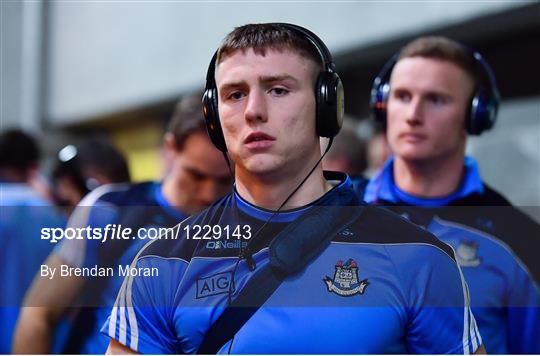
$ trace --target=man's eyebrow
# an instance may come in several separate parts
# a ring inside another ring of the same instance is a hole
[[[279,74],[281,75],[263,76],[259,77],[259,81],[265,83],[270,83],[274,82],[281,81],[291,80],[295,82],[299,81],[294,77],[288,74]]]
[[[446,90],[437,88],[434,89],[424,90],[421,91],[422,95],[437,95],[447,97],[451,97],[453,96],[451,91]],[[409,92],[414,91],[407,86],[405,85],[403,86],[395,85],[391,87],[392,92]]]
[[[268,84],[276,82],[287,81],[287,80],[292,81],[296,83],[300,82],[296,78],[288,74],[278,74],[280,75],[261,76],[257,79],[264,84]],[[237,88],[242,87],[246,85],[246,81],[235,81],[231,82],[225,83],[219,86],[220,91],[224,91]]]
[[[224,90],[225,90],[233,88],[237,88],[245,85],[247,83],[244,81],[234,81],[236,82],[231,82],[225,83],[219,86],[219,89],[223,91]]]

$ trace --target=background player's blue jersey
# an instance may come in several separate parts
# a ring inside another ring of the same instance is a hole
[[[115,224],[124,228],[131,228],[133,238],[128,240],[109,240],[102,243],[101,240],[65,240],[58,247],[55,252],[63,262],[72,267],[90,268],[95,266],[102,267],[113,267],[114,275],[105,278],[88,277],[83,290],[76,304],[81,307],[73,326],[72,331],[64,352],[97,354],[105,352],[108,344],[108,339],[99,333],[100,326],[105,322],[124,278],[118,274],[118,265],[126,266],[130,264],[137,253],[148,240],[136,238],[137,230],[143,228],[173,227],[187,217],[167,203],[161,192],[161,184],[152,182],[147,183],[110,185],[101,187],[83,200],[70,219],[69,227],[104,227],[108,224]]]
[[[272,295],[221,349],[222,353],[267,353],[473,353],[482,342],[469,306],[466,285],[449,246],[442,243],[432,235],[392,213],[373,207],[359,207],[349,178],[340,177],[343,182],[309,206],[280,214],[265,227],[265,233],[256,236],[249,246],[257,267],[252,273],[243,259],[235,270],[240,250],[238,244],[218,244],[213,240],[186,239],[186,234],[197,226],[224,226],[249,225],[255,233],[273,213],[245,202],[237,193],[227,196],[202,213],[185,221],[175,228],[181,235],[177,241],[159,240],[149,243],[138,255],[132,266],[154,274],[126,278],[110,316],[102,331],[122,344],[142,353],[197,353],[205,334],[227,307],[229,296],[234,300],[257,271],[276,258],[270,243],[279,232],[315,206],[353,206],[362,210],[360,217],[331,237],[331,242],[298,273],[286,277]],[[311,232],[316,233],[318,226],[310,226]]]
[[[471,298],[471,306],[483,338],[486,349],[490,354],[532,354],[540,352],[540,290],[535,282],[531,278],[526,267],[506,244],[490,235],[463,225],[434,218],[426,228],[444,242],[452,246],[456,252],[456,259],[462,270],[469,287]]]
[[[531,237],[531,230],[538,230],[538,225],[525,220],[525,227],[519,224],[523,219],[522,215],[509,205],[496,207],[501,202],[495,199],[484,198],[482,194],[488,189],[481,181],[477,165],[472,159],[467,157],[464,162],[465,174],[460,187],[451,196],[432,199],[416,197],[400,190],[394,182],[393,173],[393,159],[389,160],[380,172],[367,184],[364,195],[361,189],[357,190],[367,203],[387,206],[390,210],[403,215],[413,222],[426,228],[444,242],[452,246],[456,252],[457,261],[461,266],[471,293],[471,304],[488,353],[493,354],[540,353],[540,291],[536,280],[529,269],[530,258],[523,259],[509,246],[515,246],[523,242],[536,255],[540,230]],[[479,230],[477,224],[467,224],[476,221],[491,221],[495,228],[490,230],[491,234]],[[500,231],[497,226],[514,225],[512,234],[492,235]]]
[[[54,208],[51,204],[40,197],[27,184],[0,183],[0,285],[3,289],[0,295],[0,354],[11,353],[11,349],[13,333],[26,290],[39,270],[40,265],[46,258],[54,246],[46,240],[41,240],[41,228],[65,228],[65,220]]]

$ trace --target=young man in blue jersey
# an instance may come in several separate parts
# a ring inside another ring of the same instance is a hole
[[[118,266],[128,266],[136,253],[148,240],[143,238],[156,228],[174,226],[188,216],[205,208],[227,191],[230,185],[230,174],[220,152],[214,148],[207,136],[199,96],[180,100],[165,137],[165,145],[172,158],[170,171],[161,183],[153,182],[134,184],[108,185],[100,187],[83,199],[71,217],[68,227],[83,227],[100,228],[116,226],[131,229],[130,240],[63,240],[45,263],[51,269],[57,268],[55,276],[38,276],[26,298],[27,307],[20,318],[17,330],[14,350],[19,353],[46,353],[51,351],[50,344],[60,318],[73,313],[73,308],[80,307],[73,317],[71,332],[63,352],[89,354],[105,353],[109,339],[99,333],[99,329],[106,319],[123,279]],[[114,273],[106,277],[66,275],[60,277],[61,267],[74,268],[113,268]],[[144,235],[137,235],[144,230]]]
[[[188,219],[174,229],[180,234],[178,240],[155,240],[141,250],[131,265],[138,270],[158,270],[153,276],[131,276],[125,280],[109,319],[101,330],[111,338],[109,353],[312,353],[469,353],[482,351],[481,340],[469,309],[466,288],[450,249],[433,236],[396,215],[375,207],[360,207],[350,180],[345,174],[322,171],[319,137],[333,137],[339,129],[342,113],[342,88],[328,49],[317,36],[305,29],[289,24],[247,24],[235,29],[227,36],[209,66],[204,100],[207,125],[214,144],[229,154],[235,165],[235,186],[232,192],[203,212]],[[204,238],[205,225],[209,227],[208,239]]]
[[[45,241],[40,241],[40,232],[41,228],[55,227],[60,228],[64,227],[66,222],[62,216],[42,194],[41,189],[37,188],[34,183],[40,175],[39,167],[40,151],[36,141],[30,135],[19,130],[11,129],[0,134],[0,284],[3,288],[0,298],[0,354],[11,353],[12,337],[24,295],[31,282],[34,275],[39,269],[39,263],[50,253],[52,246]]]
[[[488,352],[508,354],[525,353],[540,353],[540,294],[538,287],[538,251],[540,231],[538,224],[510,205],[506,199],[482,182],[476,162],[470,157],[464,156],[467,134],[479,134],[493,125],[497,111],[499,98],[493,74],[487,63],[476,53],[447,38],[437,37],[423,37],[410,42],[385,67],[374,83],[372,101],[375,117],[387,125],[387,138],[393,154],[381,171],[370,180],[365,189],[364,199],[369,203],[390,206],[392,210],[423,226],[454,248],[471,292],[471,305]]]

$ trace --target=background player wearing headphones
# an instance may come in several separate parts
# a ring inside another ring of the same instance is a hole
[[[482,182],[476,162],[464,154],[467,134],[478,135],[492,127],[495,121],[499,104],[499,96],[492,70],[479,53],[472,52],[454,41],[440,37],[422,37],[408,44],[386,64],[374,82],[371,103],[375,118],[386,124],[388,142],[394,155],[366,186],[364,198],[370,204],[391,205],[393,210],[424,226],[455,249],[471,291],[472,308],[489,353],[540,353],[540,292],[534,280],[534,273],[538,281],[538,248],[540,232],[536,223],[513,207],[506,199]]]
[[[235,190],[202,213],[189,218],[174,229],[180,233],[177,240],[156,240],[142,249],[133,263],[136,268],[159,268],[159,276],[126,278],[110,316],[102,331],[112,339],[108,352],[135,351],[145,353],[469,353],[482,350],[480,337],[468,305],[466,288],[451,250],[433,236],[396,215],[378,208],[361,206],[352,188],[351,180],[343,173],[322,171],[319,137],[333,137],[339,130],[343,113],[341,84],[328,50],[322,41],[308,30],[291,24],[248,24],[235,29],[225,39],[209,65],[204,103],[208,130],[214,144],[235,161]],[[240,241],[222,235],[211,240],[193,239],[198,226],[242,227]]]

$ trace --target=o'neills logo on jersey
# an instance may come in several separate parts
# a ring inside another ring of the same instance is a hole
[[[245,241],[236,240],[234,241],[210,241],[206,242],[206,246],[205,244],[206,249],[211,249],[215,250],[224,249],[235,249],[246,248],[248,243],[249,242]]]
[[[359,294],[363,294],[366,288],[369,284],[368,279],[365,279],[359,282],[358,273],[358,265],[353,259],[349,259],[344,263],[340,260],[336,262],[334,277],[333,279],[327,276],[323,280],[327,287],[329,292],[335,293],[341,296],[349,297]]]
[[[458,247],[456,251],[456,258],[459,265],[465,267],[476,267],[480,265],[481,261],[477,255],[478,251],[478,244],[474,242],[462,241]]]

